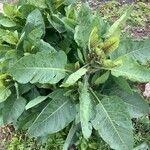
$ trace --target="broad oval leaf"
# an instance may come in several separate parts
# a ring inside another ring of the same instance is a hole
[[[62,87],[68,87],[75,84],[87,71],[87,69],[85,68],[81,68],[69,76],[65,82],[60,86]]]
[[[19,117],[23,112],[25,108],[26,102],[26,101],[23,97],[19,97],[17,100],[16,95],[12,95],[14,96],[10,96],[4,103],[3,114],[3,118],[4,124],[7,124],[17,121],[17,120]]]
[[[64,91],[62,90],[57,90],[50,95],[50,97],[52,100],[47,105],[41,112],[35,120],[29,129],[28,132],[30,135],[35,137],[42,136],[58,132],[59,131],[66,127],[75,117],[76,114],[75,105],[69,97],[64,96]]]
[[[124,103],[120,98],[116,96],[106,97],[101,100],[99,98],[93,91],[92,93],[95,98],[99,103],[96,108],[97,112],[96,116],[92,123],[93,123],[94,128],[98,131],[102,138],[109,144],[112,149],[119,150],[132,150],[133,146],[133,139],[132,124],[131,120],[127,111],[126,105]],[[128,134],[128,139],[127,137]]]
[[[49,83],[54,84],[58,82],[65,77],[66,71],[64,68],[66,63],[67,63],[67,59],[66,55],[63,51],[59,51],[61,52],[51,53],[41,52],[36,54],[32,54],[24,57],[19,60],[9,71],[10,73],[18,82],[23,83],[29,83],[27,82],[36,83],[36,82],[43,83]]]

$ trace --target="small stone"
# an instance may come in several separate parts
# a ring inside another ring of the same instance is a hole
[[[145,86],[145,91],[143,92],[143,96],[148,97],[146,98],[150,98],[150,83],[147,83]]]

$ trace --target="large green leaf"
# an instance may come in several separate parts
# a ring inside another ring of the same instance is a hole
[[[65,82],[60,86],[62,87],[68,87],[75,84],[87,71],[87,69],[85,68],[81,68],[69,76]]]
[[[114,96],[114,94],[122,98],[122,99],[125,103],[126,104],[131,117],[132,118],[138,118],[148,114],[150,111],[149,105],[148,104],[140,94],[135,92],[129,93],[127,93],[123,91],[117,89],[113,91],[112,89],[111,94],[113,94]]]
[[[150,55],[149,51],[150,45],[150,39],[148,39],[141,41],[134,41],[131,39],[126,39],[122,41],[118,49],[112,53],[111,58],[112,60],[113,58],[113,60],[118,58],[124,55],[133,59],[137,61],[142,64],[147,64],[150,60]]]
[[[88,92],[88,87],[87,83],[82,84],[84,85],[80,84],[80,94],[79,98],[80,102],[80,118],[82,131],[84,138],[88,139],[91,135],[92,131],[92,125],[90,121],[91,121],[92,113],[92,103],[89,91]]]
[[[9,70],[10,73],[18,82],[23,83],[29,83],[27,82],[36,83],[36,82],[43,83],[49,83],[54,84],[58,82],[65,77],[66,71],[64,68],[64,67],[67,62],[67,58],[64,52],[63,51],[59,51],[61,52],[51,53],[42,52],[35,54],[29,55],[22,58]]]
[[[149,82],[150,80],[150,68],[148,68],[137,63],[136,61],[129,57],[123,57],[119,59],[122,61],[122,64],[117,66],[110,69],[112,74],[113,75],[117,77],[122,76],[127,78],[133,81],[144,82]]]
[[[120,98],[116,96],[106,97],[101,100],[100,99],[97,94],[96,95],[93,91],[92,93],[95,98],[99,103],[96,108],[97,112],[96,116],[92,123],[93,123],[94,128],[98,131],[102,138],[109,144],[112,149],[121,150],[132,150],[133,146],[133,140],[132,123],[127,111],[126,105],[124,103]]]
[[[3,114],[3,118],[4,124],[7,124],[17,121],[18,117],[22,114],[25,108],[26,101],[23,97],[19,97],[17,100],[16,95],[12,95],[14,96],[10,96],[4,103]]]
[[[37,137],[39,136],[43,136],[49,134],[55,133],[61,130],[67,126],[75,117],[76,113],[75,106],[72,101],[69,97],[64,96],[64,91],[62,90],[57,90],[50,95],[50,97],[52,100],[47,105],[41,112],[35,120],[31,127],[29,128],[28,133],[33,136]]]

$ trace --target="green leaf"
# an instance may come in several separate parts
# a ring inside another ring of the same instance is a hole
[[[76,133],[78,128],[79,128],[79,125],[75,125],[74,122],[72,126],[71,128],[72,129],[70,129],[64,144],[63,146],[63,150],[68,150],[69,147],[72,143],[73,145],[73,139]]]
[[[114,90],[116,91],[111,91],[111,94],[119,96],[125,103],[127,107],[130,114],[131,118],[138,118],[148,114],[150,112],[150,108],[148,104],[140,94],[135,92],[129,93],[125,93],[124,91],[118,90]]]
[[[132,7],[130,7],[118,20],[114,22],[114,24],[110,27],[105,36],[106,37],[110,37],[114,35],[114,34],[120,30],[120,28],[125,21],[126,21],[132,10]]]
[[[84,75],[87,71],[87,69],[85,68],[81,68],[69,76],[65,82],[60,86],[62,87],[68,87],[73,85]]]
[[[92,131],[92,124],[90,123],[92,115],[92,103],[89,91],[88,92],[88,87],[87,83],[82,84],[84,85],[80,84],[80,94],[79,98],[80,102],[80,118],[82,131],[84,138],[88,139],[91,135]]]
[[[150,80],[150,68],[146,68],[146,67],[139,64],[137,62],[130,58],[126,57],[123,57],[119,59],[122,61],[122,64],[117,66],[110,69],[112,74],[113,75],[117,77],[122,76],[129,79],[133,81],[137,81],[142,83],[143,82],[149,82]]]
[[[53,14],[50,16],[51,15],[46,16],[48,17],[48,20],[53,27],[60,33],[62,33],[66,31],[66,29],[62,19],[61,19],[59,15]]]
[[[3,41],[4,41],[12,45],[16,45],[18,41],[18,32],[16,31],[13,32],[7,31],[5,35],[2,37]]]
[[[95,119],[92,122],[95,129],[98,130],[99,133],[102,138],[109,144],[112,149],[119,150],[132,150],[133,146],[133,140],[132,123],[130,118],[127,112],[127,110],[126,106],[122,100],[118,97],[117,96],[105,97],[101,100],[99,99],[98,95],[93,92],[92,93],[95,98],[99,103],[96,108],[97,112]],[[128,134],[128,139],[127,137]]]
[[[99,35],[98,36],[98,31],[97,27],[94,27],[91,33],[90,34],[88,47],[90,51],[92,48],[96,48],[100,42]]]
[[[27,110],[39,104],[48,98],[48,96],[38,96],[38,97],[30,101],[25,107],[26,111]]]
[[[110,73],[108,70],[107,72],[106,72],[99,77],[98,77],[94,83],[96,85],[98,85],[106,82],[109,77]]]
[[[75,40],[78,45],[79,46],[85,49],[88,46],[89,40],[90,35],[94,27],[95,23],[95,15],[93,15],[93,13],[90,8],[86,5],[82,5],[78,14],[77,22],[78,24],[75,29],[74,40],[75,38]]]
[[[11,27],[15,27],[16,25],[16,23],[12,20],[8,19],[10,18],[2,17],[4,18],[0,18],[0,25],[4,26],[5,27],[9,27],[7,28]]]
[[[19,97],[18,100],[15,95],[11,96],[4,102],[3,114],[3,118],[4,124],[7,124],[17,121],[18,117],[22,114],[25,108],[26,102],[26,101],[23,97]]]
[[[64,96],[64,91],[62,90],[58,90],[52,93],[51,93],[50,97],[52,100],[47,105],[41,112],[35,120],[30,128],[29,127],[28,133],[33,136],[38,137],[38,136],[42,136],[58,132],[59,131],[66,127],[75,117],[76,113],[75,106],[72,102],[72,100],[68,97]]]
[[[23,18],[27,18],[27,17],[32,11],[36,9],[36,7],[32,5],[28,4],[26,4],[19,6],[19,8],[18,9],[21,14],[22,19]]]
[[[8,85],[7,87],[4,86],[0,86],[0,103],[5,101],[11,94],[11,92]]]
[[[119,77],[115,78],[117,77],[113,77],[113,79],[115,82],[119,87],[119,88],[128,93],[132,93],[132,90],[129,84],[126,79],[125,79],[121,77]]]
[[[19,11],[18,13],[16,5],[8,4],[9,3],[4,3],[3,6],[3,10],[5,15],[10,18],[15,18],[13,17],[19,16]]]
[[[33,5],[37,7],[45,9],[43,8],[47,8],[46,1],[44,0],[37,0],[39,1],[35,0],[27,0],[27,4]]]
[[[112,59],[114,60],[118,58],[123,56],[123,55],[130,58],[135,60],[144,65],[146,65],[150,60],[150,55],[149,51],[150,45],[150,40],[149,38],[143,41],[134,41],[131,39],[126,39],[122,41],[118,49],[112,53],[111,58]]]
[[[143,143],[133,149],[134,150],[148,150],[149,148],[148,144],[147,143]]]
[[[38,44],[37,42],[36,47],[40,52],[44,51],[49,52],[56,52],[56,50],[48,43],[42,40],[40,40],[40,43],[38,40]]]
[[[26,34],[25,33],[26,37],[31,31],[36,29],[36,31],[39,30],[37,31],[44,34],[45,32],[45,25],[41,12],[37,9],[36,9],[30,13],[27,18],[25,27],[24,28],[22,33],[25,32]]]
[[[58,82],[65,77],[66,71],[68,71],[64,69],[65,65],[67,62],[67,58],[64,52],[63,51],[59,51],[61,52],[53,53],[42,52],[35,54],[29,55],[22,58],[15,64],[13,66],[9,71],[10,73],[18,82],[23,83],[29,83],[27,82],[36,83],[36,82],[43,83],[49,83],[54,84]]]

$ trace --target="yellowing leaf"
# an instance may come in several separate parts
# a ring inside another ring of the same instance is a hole
[[[96,48],[99,42],[99,37],[97,32],[98,32],[97,26],[96,28],[95,26],[91,33],[89,39],[89,45],[88,46],[90,51],[92,48]]]
[[[119,45],[120,40],[120,36],[114,36],[112,37],[111,37],[105,40],[104,45],[103,43],[102,49],[103,49],[105,53],[110,53],[117,49]]]

